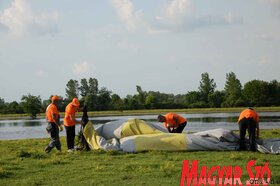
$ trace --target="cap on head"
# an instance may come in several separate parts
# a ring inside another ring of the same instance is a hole
[[[72,102],[71,102],[73,106],[78,107],[79,107],[80,103],[78,99],[79,98],[73,98]]]
[[[55,96],[52,96],[51,100],[53,101],[57,100],[61,100],[60,99],[58,96],[54,95]]]

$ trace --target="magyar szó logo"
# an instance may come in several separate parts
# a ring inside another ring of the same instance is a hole
[[[183,186],[209,186],[240,186],[244,185],[249,186],[258,186],[262,185],[265,186],[271,184],[271,172],[267,161],[263,166],[255,166],[255,160],[251,160],[247,163],[246,170],[248,174],[248,178],[246,178],[246,182],[242,184],[241,177],[242,179],[243,173],[241,166],[215,166],[209,167],[205,166],[201,166],[200,172],[198,172],[198,160],[193,160],[190,168],[189,161],[184,159],[182,170],[181,180],[180,185]]]

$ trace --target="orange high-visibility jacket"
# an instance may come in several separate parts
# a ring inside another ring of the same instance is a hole
[[[53,115],[55,115],[55,118],[58,118],[59,113],[57,107],[52,103],[47,107],[46,112],[46,117],[48,122],[55,122],[52,116]]]
[[[173,113],[167,113],[165,116],[166,120],[164,124],[164,127],[167,128],[169,123],[170,126],[171,124],[171,127],[179,127],[177,126],[179,125],[186,122],[187,120],[181,116],[177,114]],[[179,121],[179,124],[176,123],[176,121],[174,119],[175,116]]]
[[[259,122],[259,117],[257,113],[253,110],[249,109],[246,109],[242,111],[239,117],[238,122],[239,124],[240,120],[242,120],[244,118],[248,119],[251,118],[257,123]]]
[[[78,107],[76,107],[71,103],[69,103],[66,107],[65,111],[64,124],[66,126],[74,126],[76,123],[71,119],[72,118],[70,117],[75,118],[75,115],[78,109]]]

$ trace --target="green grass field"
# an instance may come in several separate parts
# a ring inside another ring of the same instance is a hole
[[[197,152],[159,152],[155,151],[132,154],[116,152],[117,151],[80,151],[70,154],[66,152],[66,146],[65,137],[61,137],[62,147],[62,153],[58,153],[55,148],[51,153],[47,154],[42,151],[50,139],[34,139],[20,140],[0,141],[0,185],[65,185],[161,185],[179,185],[183,160],[199,160],[199,164],[210,167],[215,165],[226,166],[224,165],[241,166],[243,173],[243,184],[248,177],[246,171],[246,165],[249,160],[256,160],[256,165],[264,165],[265,162],[269,162],[269,166],[272,173],[272,179],[276,182],[280,182],[280,160],[279,155],[274,155],[249,152],[217,152],[219,151],[205,152],[201,151]],[[280,129],[274,129],[272,130],[265,130],[261,131],[261,138],[279,138],[280,134]]]

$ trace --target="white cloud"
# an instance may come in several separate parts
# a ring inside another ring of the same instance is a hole
[[[149,28],[149,33],[153,34],[170,32],[171,31],[179,32],[183,32],[199,28],[212,26],[215,25],[227,25],[231,24],[242,23],[243,21],[242,17],[231,12],[226,13],[228,14],[220,15],[207,14],[201,15],[195,15],[194,13],[195,9],[192,5],[192,0],[171,0],[169,4],[163,6],[163,15],[159,15],[155,16],[153,22],[152,27]]]
[[[47,77],[48,75],[49,74],[45,71],[41,69],[40,69],[36,71],[35,74],[37,77]]]
[[[183,32],[205,27],[216,26],[221,26],[235,24],[241,24],[243,21],[242,17],[235,15],[231,13],[228,13],[224,15],[203,15],[196,17],[190,16],[186,18],[180,22],[171,22],[168,20],[164,19],[160,19],[160,17],[156,17],[155,21],[153,25],[153,28],[150,29],[149,33],[155,34],[156,33],[164,33],[173,31],[178,32]]]
[[[230,12],[225,15],[224,16],[224,21],[229,24],[234,23],[238,23],[242,22],[242,18],[240,16],[236,15],[234,15],[234,14]]]
[[[118,16],[121,20],[122,21],[125,23],[128,30],[134,30],[144,23],[142,18],[143,16],[143,15],[142,11],[135,11],[134,8],[133,3],[129,0],[112,0],[112,3],[116,9]]]
[[[265,65],[269,65],[270,61],[268,57],[269,56],[262,56],[259,61],[259,65],[263,65],[261,66]]]
[[[164,8],[164,14],[165,14],[167,19],[173,22],[178,23],[182,22],[187,14],[187,12],[191,4],[191,0],[172,0],[169,5]]]
[[[78,64],[74,64],[74,69],[73,71],[75,75],[82,75],[87,74],[89,73],[91,69],[90,64],[86,61],[83,62]]]
[[[236,15],[233,15],[232,13],[228,13],[224,15],[206,15],[194,18],[185,23],[185,26],[189,28],[190,29],[202,28],[203,27],[228,25],[232,24],[241,23],[243,22],[242,18]]]
[[[155,15],[153,20],[148,21],[144,19],[144,15],[142,11],[135,11],[133,4],[131,0],[111,0],[111,1],[117,12],[117,14],[121,21],[124,22],[128,30],[144,29],[142,30],[150,34],[157,34],[166,33],[171,31],[182,32],[199,28],[212,26],[213,25],[227,25],[231,24],[242,23],[242,19],[241,17],[230,12],[224,15],[200,15],[195,17],[191,12],[192,10],[192,0],[170,0],[168,4],[162,5],[162,15]],[[120,43],[119,47],[120,45],[124,47],[129,48],[128,46],[124,46],[125,43]]]
[[[126,49],[134,52],[138,52],[139,51],[139,47],[138,47],[135,45],[131,43],[126,40],[123,40],[118,43],[118,47],[121,49]]]
[[[0,25],[1,25],[9,30],[11,34],[16,36],[33,35],[33,34],[38,35],[44,35],[50,33],[56,32],[57,28],[58,14],[57,12],[37,14],[34,14],[28,5],[27,1],[25,0],[15,0],[11,5],[9,8],[5,9],[2,15],[0,15]]]

